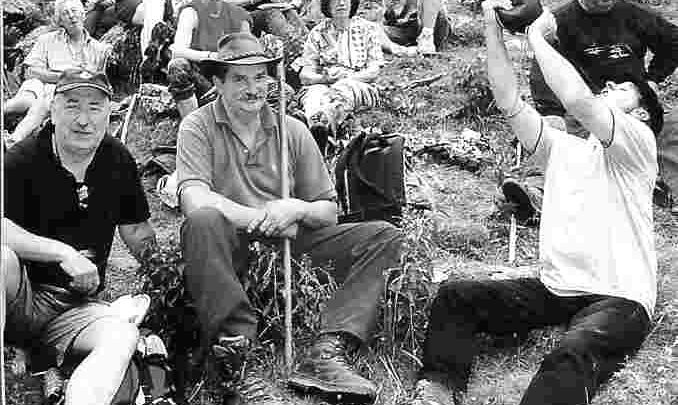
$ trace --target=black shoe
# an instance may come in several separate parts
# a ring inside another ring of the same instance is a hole
[[[288,383],[294,388],[306,392],[318,394],[329,400],[341,400],[345,402],[372,402],[376,396],[376,388],[375,384],[361,376],[353,370],[347,359],[347,353],[353,345],[349,341],[350,337],[332,333],[320,335],[309,351],[309,355],[301,363],[298,368],[292,375]]]
[[[542,199],[542,192],[535,187],[531,187],[526,184],[523,184],[517,180],[512,178],[508,178],[503,183],[501,187],[503,193],[506,198],[507,202],[515,204],[515,212],[516,218],[520,221],[527,221],[533,219],[541,213]]]

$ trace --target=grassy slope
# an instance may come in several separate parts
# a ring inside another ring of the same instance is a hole
[[[513,276],[531,271],[537,255],[536,230],[521,227],[517,264],[524,267],[507,266],[507,223],[492,217],[496,178],[492,166],[476,175],[453,167],[416,159],[414,166],[418,176],[409,176],[411,197],[429,196],[444,213],[409,213],[405,226],[408,232],[408,255],[413,260],[407,271],[425,274],[446,274],[454,278],[480,278],[494,276]],[[641,403],[648,405],[675,405],[678,397],[678,280],[678,221],[663,210],[656,209],[656,238],[659,255],[659,296],[653,331],[638,355],[602,391],[592,403],[603,405]],[[478,359],[465,404],[516,404],[544,354],[557,343],[562,331],[555,328],[545,331],[536,331],[519,345],[501,347],[490,342]],[[406,92],[405,104],[416,106],[405,115],[384,108],[362,118],[367,122],[392,122],[395,129],[407,134],[411,145],[434,140],[467,127],[491,134],[496,152],[510,160],[507,127],[499,120],[440,120],[441,110],[454,102],[454,83],[449,75],[434,84]],[[417,363],[409,353],[418,354],[418,345],[404,340],[392,348],[379,340],[369,348],[367,358],[359,363],[361,368],[381,386],[377,404],[406,403],[414,382]],[[403,80],[403,76],[422,77],[439,72],[454,74],[456,67],[482,54],[482,47],[473,45],[449,50],[439,57],[409,61],[395,60],[386,67],[380,83]],[[117,239],[112,254],[106,298],[112,298],[138,288],[134,262]],[[181,216],[162,207],[153,190],[153,179],[145,179],[152,210],[152,221],[162,242],[177,239]],[[140,161],[147,156],[152,145],[166,142],[158,139],[167,137],[137,117],[130,130],[130,147]],[[39,386],[34,379],[19,381],[10,378],[13,404],[37,403]],[[678,6],[665,2],[659,7],[678,22]],[[470,16],[461,29],[478,33],[477,17]],[[280,367],[270,367],[263,371],[274,380],[281,381]],[[468,15],[468,11],[450,2],[447,9],[455,15]],[[298,404],[319,404],[318,399],[290,396]],[[198,396],[194,403],[211,403],[209,394]],[[515,53],[517,63],[524,60],[523,55]],[[411,329],[421,330],[424,325],[418,324]],[[270,359],[280,365],[280,357]],[[526,81],[522,70],[521,81]]]

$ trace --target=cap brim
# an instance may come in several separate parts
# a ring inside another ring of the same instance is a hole
[[[70,83],[58,87],[55,89],[55,93],[61,93],[79,88],[87,87],[97,89],[101,91],[106,94],[110,99],[113,95],[112,91],[104,86],[99,85],[92,83]]]
[[[201,63],[207,65],[249,65],[268,64],[278,62],[282,59],[282,56],[271,58],[267,58],[260,56],[252,56],[244,58],[232,60],[214,59],[205,59],[201,60]]]

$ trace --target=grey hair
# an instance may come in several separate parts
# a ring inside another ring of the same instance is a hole
[[[54,7],[54,20],[58,23],[64,11],[68,5],[72,4],[76,4],[83,9],[81,10],[85,11],[83,4],[80,0],[55,0]]]

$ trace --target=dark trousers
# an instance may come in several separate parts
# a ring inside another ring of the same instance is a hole
[[[333,276],[342,286],[327,303],[321,315],[321,333],[332,332],[347,332],[364,341],[370,339],[376,324],[379,300],[384,288],[384,272],[399,265],[402,236],[396,228],[385,222],[368,222],[352,224],[345,224],[313,230],[301,228],[296,239],[292,244],[293,254],[307,253],[315,265],[332,260],[335,270]],[[217,209],[203,208],[190,213],[182,227],[182,249],[186,264],[185,273],[186,285],[193,299],[206,339],[213,339],[218,332],[229,335],[242,335],[252,338],[256,337],[257,318],[238,276],[247,270],[248,237],[240,232]]]
[[[674,108],[665,115],[664,126],[657,140],[659,165],[661,178],[666,182],[674,196],[678,197],[678,108]],[[678,202],[678,198],[674,201]]]
[[[561,297],[550,292],[538,279],[527,278],[513,280],[456,282],[443,285],[433,303],[430,322],[424,347],[422,377],[446,383],[458,390],[465,390],[474,357],[477,350],[473,334],[480,332],[499,335],[515,333],[522,334],[532,329],[553,325],[569,323],[568,330],[557,348],[546,356],[522,398],[521,405],[576,405],[587,404],[599,386],[624,364],[625,358],[637,351],[649,331],[649,318],[644,308],[638,303],[622,298],[596,295]]]

